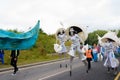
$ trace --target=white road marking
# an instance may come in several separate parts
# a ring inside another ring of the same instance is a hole
[[[66,60],[59,61],[48,63],[39,65],[33,66],[22,68],[18,69],[20,70],[24,70],[34,68],[38,67],[45,66],[57,63],[62,62],[70,60],[68,59]],[[13,70],[10,70],[6,71],[0,72],[0,74],[3,74],[13,72]],[[78,57],[74,58],[77,59],[77,58]]]
[[[47,76],[39,79],[37,80],[42,80],[55,76],[63,73],[69,71],[68,69],[66,70],[64,70],[60,72]]]
[[[68,72],[69,75],[69,72],[67,71],[70,71],[70,68],[68,68],[64,70],[56,73],[52,73],[51,75],[46,75],[48,76],[38,79],[39,80],[43,80],[47,79],[51,77],[53,77],[60,74],[67,72]],[[80,65],[73,65],[73,67],[74,69],[80,67],[80,66],[84,66],[84,64]]]
[[[65,61],[63,60],[64,61],[60,61],[48,63],[39,65],[33,66],[22,68],[18,69],[20,70],[24,70],[34,68],[44,66],[53,64]],[[0,72],[0,74],[8,73],[14,71],[12,70],[7,70],[9,71]]]

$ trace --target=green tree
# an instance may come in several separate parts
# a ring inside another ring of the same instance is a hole
[[[117,36],[120,38],[120,29],[119,32]]]
[[[108,32],[104,30],[98,30],[96,31],[95,31],[91,33],[88,34],[88,37],[85,43],[91,45],[93,45],[95,42],[97,44],[98,43],[98,39],[97,34],[101,37],[106,33]]]

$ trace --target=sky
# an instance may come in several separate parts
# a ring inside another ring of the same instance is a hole
[[[27,31],[31,28],[36,24],[39,19],[40,21],[40,29],[41,27],[43,31],[48,34],[54,34],[59,28],[63,28],[67,29],[70,25],[71,26],[75,25],[84,27],[88,26],[87,29],[88,32],[92,32],[92,31],[100,29],[105,30],[116,29],[120,29],[120,4],[120,0],[0,0],[0,29],[16,29],[22,31]],[[63,25],[59,24],[62,23]]]

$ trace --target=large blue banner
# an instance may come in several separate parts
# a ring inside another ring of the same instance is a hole
[[[21,50],[28,49],[32,47],[35,43],[39,33],[39,29],[40,21],[38,21],[36,25],[35,24],[34,28],[27,32],[23,33],[16,33],[8,31],[2,30],[0,30],[0,49],[7,50],[17,50],[15,49]]]

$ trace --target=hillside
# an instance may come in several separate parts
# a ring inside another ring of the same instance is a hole
[[[53,47],[54,42],[55,44],[55,36],[53,35],[48,35],[41,30],[40,30],[38,38],[35,44],[31,49],[25,50],[21,50],[20,53],[18,63],[19,65],[37,62],[43,61],[50,60],[58,58],[58,56],[57,55],[53,56],[52,57],[52,53],[55,53]],[[10,56],[9,58],[10,54],[10,50],[5,50],[5,65],[1,65],[1,64],[0,62],[0,67],[3,67],[10,64]]]

